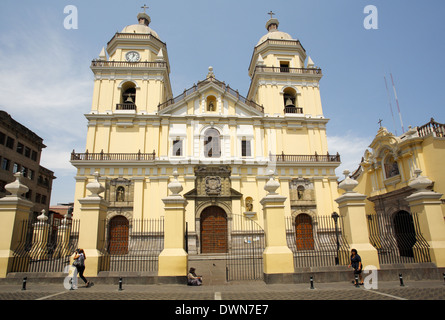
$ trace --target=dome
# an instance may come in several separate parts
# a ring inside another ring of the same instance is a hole
[[[143,24],[133,24],[135,25],[130,25],[125,27],[121,32],[122,33],[130,33],[147,34],[151,34],[157,38],[159,39],[159,37],[157,33],[154,30],[147,26]]]
[[[292,36],[285,32],[279,31],[278,28],[279,23],[277,19],[275,19],[271,18],[271,19],[267,21],[266,26],[267,31],[268,29],[268,33],[262,37],[259,41],[257,45],[258,45],[264,42],[269,39],[284,40],[296,40],[292,38]]]
[[[150,17],[145,12],[143,13],[139,13],[137,17],[139,23],[127,26],[120,32],[123,33],[130,33],[147,34],[151,34],[157,38],[159,39],[158,35],[154,30],[149,27],[149,25],[151,21]]]
[[[257,45],[258,45],[264,42],[269,39],[288,40],[294,40],[288,33],[276,30],[269,32],[260,39]]]

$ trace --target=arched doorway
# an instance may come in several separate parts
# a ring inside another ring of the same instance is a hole
[[[295,218],[295,222],[296,242],[297,250],[314,250],[314,241],[313,234],[312,221],[311,217],[307,214],[300,214]]]
[[[123,216],[114,216],[109,222],[109,237],[108,250],[109,254],[114,255],[120,255],[127,254],[128,252],[129,225],[129,221]]]
[[[217,206],[212,206],[205,208],[201,215],[200,225],[201,237],[201,253],[226,253],[228,248],[227,243],[228,243],[227,230],[227,216],[224,210]]]
[[[403,211],[398,211],[394,216],[393,220],[395,237],[397,242],[397,246],[399,250],[400,256],[409,257],[414,257],[413,247],[416,242],[416,233],[413,219],[410,213]]]

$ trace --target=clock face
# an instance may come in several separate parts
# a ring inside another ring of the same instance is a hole
[[[138,52],[134,51],[129,51],[131,52],[126,53],[126,60],[129,62],[136,62],[140,60],[140,56]]]

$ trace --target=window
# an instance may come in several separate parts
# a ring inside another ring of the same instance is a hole
[[[28,177],[30,180],[34,180],[35,172],[33,170],[29,169]]]
[[[6,136],[3,132],[0,132],[0,144],[3,145],[5,144]]]
[[[22,176],[27,178],[28,176],[28,168],[22,166],[21,170]]]
[[[12,138],[8,136],[6,140],[6,146],[11,149],[15,148],[14,147],[14,143],[16,141]]]
[[[41,201],[41,194],[37,193],[36,192],[35,201],[36,203],[40,203]]]
[[[30,158],[31,154],[31,149],[27,147],[25,147],[24,151],[25,151],[24,155],[29,158]]]
[[[17,150],[16,148],[17,153],[22,154],[23,154],[24,146],[22,143],[18,143],[17,146]]]
[[[31,158],[33,161],[37,161],[37,152],[33,150],[32,149]]]
[[[216,129],[212,128],[205,130],[204,139],[204,156],[210,158],[218,158],[221,156],[220,137],[219,133]]]
[[[41,198],[41,204],[46,204],[47,200],[47,196],[46,195],[42,195]]]
[[[14,163],[13,168],[13,173],[16,173],[20,171],[20,165],[16,163]]]
[[[288,74],[289,70],[289,62],[281,61],[280,62],[280,72],[287,72]]]
[[[1,167],[4,171],[5,170],[9,171],[10,169],[10,160],[5,158],[2,159]]]
[[[251,155],[251,145],[250,140],[242,140],[241,148],[242,153],[242,157],[250,157]]]
[[[183,141],[179,139],[177,139],[173,141],[173,156],[182,156],[183,154]]]

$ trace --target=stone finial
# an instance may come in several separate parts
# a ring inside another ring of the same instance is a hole
[[[210,78],[214,79],[215,77],[214,73],[213,72],[213,67],[211,66],[210,65],[208,69],[209,71],[206,78],[208,79]]]
[[[274,180],[274,171],[270,170],[268,175],[270,176],[269,180],[266,184],[264,188],[267,192],[268,190],[268,195],[277,195],[276,190],[280,187],[280,183],[279,182]]]
[[[7,191],[11,193],[10,197],[21,197],[30,190],[29,189],[26,185],[25,186],[22,182],[23,175],[19,172],[18,172],[14,174],[14,175],[16,179],[15,181],[6,185],[5,188]]]
[[[359,183],[355,180],[351,179],[349,175],[350,173],[350,171],[348,170],[344,170],[343,173],[345,175],[345,179],[339,184],[339,188],[340,188],[346,191],[346,193],[350,193],[354,192],[353,190],[358,184]]]
[[[183,187],[182,185],[178,180],[179,173],[175,170],[173,173],[173,177],[174,177],[170,183],[168,184],[168,188],[171,192],[172,193],[171,196],[178,196],[179,194],[183,189]]]
[[[46,211],[43,209],[41,212],[41,213],[37,218],[39,224],[45,224],[48,219],[48,217],[46,215]]]
[[[417,190],[417,192],[422,191],[427,191],[427,187],[432,185],[432,181],[426,177],[425,176],[421,176],[422,171],[419,169],[414,170],[415,178],[409,182],[408,186],[409,186]]]
[[[86,187],[91,193],[92,194],[87,197],[95,197],[102,198],[99,194],[103,192],[105,189],[102,185],[98,180],[100,176],[101,175],[97,172],[94,173],[95,180],[92,182],[88,183]]]

